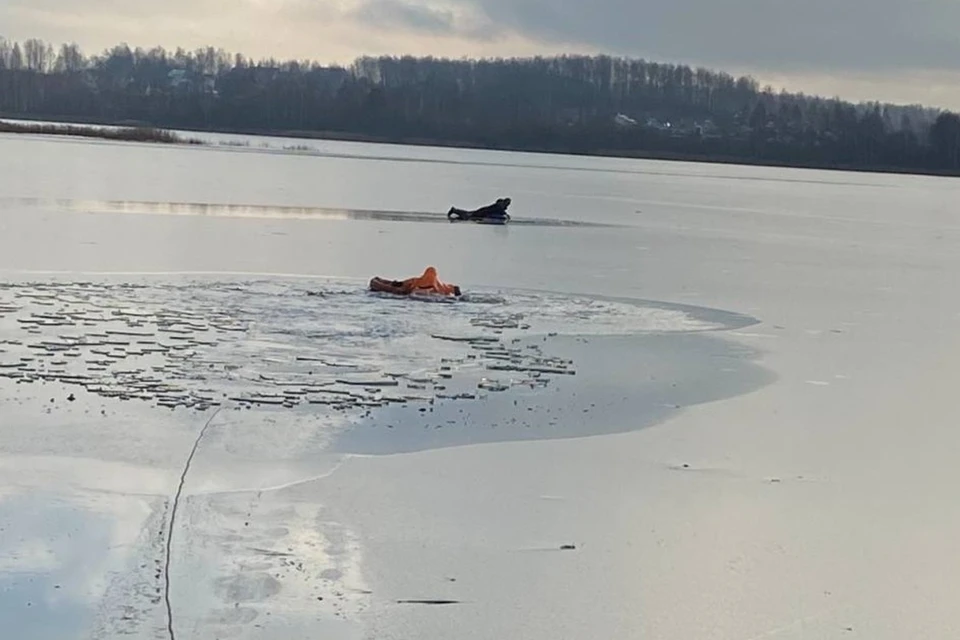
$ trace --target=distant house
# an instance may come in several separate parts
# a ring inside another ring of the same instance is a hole
[[[707,119],[702,122],[695,123],[694,126],[695,133],[699,136],[707,138],[717,138],[721,137],[721,132],[720,130],[711,119]]]
[[[562,124],[569,126],[572,126],[581,122],[582,120],[582,114],[580,108],[569,107],[560,109],[557,115],[557,121]]]
[[[216,82],[216,75],[208,73],[204,75],[202,82],[202,90],[204,93],[217,95]]]
[[[672,124],[669,121],[663,122],[658,121],[655,117],[648,117],[646,121],[645,126],[648,128],[654,129],[662,131],[668,131],[672,128]]]
[[[171,89],[185,90],[190,88],[193,84],[186,69],[172,69],[167,75],[167,83]]]
[[[191,91],[196,90],[206,94],[216,94],[216,75],[208,73],[201,76],[191,73],[185,69],[173,69],[167,74],[168,86],[173,89],[184,91]]]
[[[268,86],[279,74],[279,68],[275,67],[258,66],[253,69],[255,83],[262,88]]]
[[[176,89],[189,85],[190,81],[188,77],[185,69],[173,69],[168,74],[168,82],[169,86]]]

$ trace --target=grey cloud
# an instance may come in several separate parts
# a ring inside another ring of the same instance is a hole
[[[852,75],[919,77],[914,71],[960,71],[959,0],[680,0],[348,0],[169,0],[165,3],[145,0],[0,0],[0,28],[13,38],[37,37],[104,44],[129,40],[139,43],[154,35],[166,46],[209,39],[212,44],[282,56],[297,47],[298,55],[325,55],[336,40],[337,55],[387,49],[396,42],[415,45],[440,35],[468,55],[496,49],[504,42],[503,56],[513,53],[512,45],[546,52],[583,50],[682,62],[762,75]],[[273,38],[251,35],[250,26],[269,23]],[[308,46],[309,34],[325,30],[331,35]],[[338,39],[342,26],[356,31]]]
[[[186,21],[199,14],[203,15],[223,11],[224,7],[222,0],[167,0],[160,5],[150,0],[85,0],[81,3],[74,0],[4,0],[5,9],[15,14],[19,12],[34,16],[46,15],[53,17],[67,15],[83,15],[106,22],[115,17],[125,17],[149,19],[161,15],[167,17],[181,16]]]
[[[697,64],[786,71],[816,70],[953,69],[960,67],[960,40],[955,27],[960,24],[960,2],[953,0],[733,0],[488,0],[454,0],[483,13],[494,23],[547,43],[566,44],[626,55],[640,55],[659,60],[688,61]]]
[[[446,10],[440,10],[411,3],[401,0],[367,0],[348,13],[348,17],[365,24],[385,29],[395,29],[439,35],[454,35],[457,30],[453,12]]]

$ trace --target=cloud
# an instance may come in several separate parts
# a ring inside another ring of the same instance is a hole
[[[347,13],[348,17],[363,23],[383,29],[393,29],[444,35],[450,35],[456,31],[454,16],[453,12],[447,9],[437,9],[410,3],[403,0],[367,0]]]
[[[307,58],[326,63],[349,63],[358,55],[403,54],[449,56],[527,55],[539,51],[543,45],[514,33],[496,33],[479,11],[472,7],[443,0],[428,5],[421,0],[169,0],[162,4],[151,0],[85,0],[82,4],[69,0],[0,0],[0,35],[17,40],[38,37],[58,43],[76,41],[89,52],[99,51],[121,42],[148,48],[155,45],[191,48],[210,45],[255,57]]]
[[[912,71],[905,73],[873,72],[861,73],[843,71],[831,73],[763,73],[764,83],[769,83],[777,89],[802,90],[808,93],[831,97],[838,96],[855,101],[878,101],[899,104],[921,103],[925,106],[956,109],[960,108],[960,71]]]
[[[56,555],[48,544],[38,539],[24,539],[5,549],[4,553],[0,558],[0,574],[17,573],[36,573],[53,570],[59,565]]]
[[[909,69],[952,70],[960,69],[960,39],[955,36],[955,25],[960,24],[960,3],[955,0],[736,0],[535,0],[169,0],[164,3],[148,0],[5,0],[0,7],[0,24],[20,38],[53,33],[63,39],[95,39],[130,40],[155,34],[174,39],[179,32],[185,40],[205,34],[247,51],[263,40],[284,56],[283,41],[313,50],[298,54],[326,58],[325,50],[353,49],[352,55],[365,53],[370,40],[416,45],[416,38],[460,38],[464,55],[480,51],[491,34],[548,50],[563,49],[597,51],[721,67],[749,68],[774,72],[889,71]]]
[[[479,10],[494,23],[522,32],[531,38],[656,59],[689,61],[710,66],[732,66],[781,71],[798,71],[928,69],[957,69],[960,56],[960,39],[955,36],[955,25],[960,24],[960,4],[954,0],[917,0],[906,3],[899,0],[757,0],[598,0],[588,3],[581,0],[455,0]]]
[[[960,22],[960,3],[955,0],[726,0],[389,0],[166,0],[83,0],[0,0],[0,24],[5,36],[17,39],[39,37],[56,42],[76,41],[88,50],[100,50],[126,40],[131,46],[197,47],[211,45],[257,57],[293,58],[345,63],[360,55],[403,54],[461,57],[603,52],[753,74],[760,80],[812,93],[869,96],[876,87],[876,98],[960,106],[960,89],[954,84],[960,69],[960,40],[953,31]]]
[[[461,46],[465,45],[474,50],[479,40],[498,41],[504,40],[505,34],[498,33],[491,23],[476,7],[448,2],[444,4],[429,4],[414,0],[359,0],[346,6],[327,3],[312,3],[307,0],[281,0],[284,13],[317,20],[323,19],[328,24],[335,22],[345,28],[352,28],[370,34],[375,33],[389,40],[410,40],[411,36],[422,41],[434,41],[438,39],[458,39]],[[367,45],[369,38],[360,38],[362,42]],[[358,55],[371,52],[358,50]]]

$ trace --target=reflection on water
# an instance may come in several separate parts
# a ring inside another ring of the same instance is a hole
[[[384,221],[431,223],[450,223],[445,213],[416,211],[371,210],[321,207],[305,207],[270,205],[193,203],[187,202],[163,202],[28,198],[0,198],[0,207],[20,206],[61,210],[73,212],[110,213],[239,218]],[[549,227],[608,227],[617,225],[556,219],[522,217],[511,219],[509,225]]]
[[[110,546],[111,524],[107,518],[59,496],[39,493],[28,495],[12,495],[0,501],[0,619],[4,624],[3,637],[39,640],[78,637],[80,629],[89,625],[98,586],[94,577]]]
[[[206,469],[197,480],[209,489],[204,473],[220,485],[218,490],[193,495],[189,485],[167,559],[167,529],[171,502],[164,496],[143,496],[65,488],[72,478],[83,484],[116,469],[91,467],[87,476],[68,458],[59,459],[78,475],[54,476],[19,470],[20,460],[0,461],[0,563],[0,638],[15,640],[134,638],[165,638],[168,619],[164,601],[165,569],[170,566],[173,615],[177,637],[328,637],[349,637],[347,617],[353,617],[368,592],[359,573],[357,544],[348,528],[327,519],[321,507],[303,499],[293,508],[282,494],[283,486],[248,490],[248,483],[260,487],[262,464],[247,474],[229,473],[241,465],[250,466],[249,455],[236,455],[235,429],[248,434],[262,429],[263,421],[236,417],[229,425],[232,440],[223,443],[213,436],[195,462]],[[282,456],[270,462],[277,473],[294,470]],[[297,474],[289,487],[316,478]],[[30,491],[38,480],[46,480],[48,489]]]
[[[438,404],[418,416],[416,407],[390,406],[335,436],[335,449],[342,453],[365,455],[389,455],[449,447],[504,442],[576,438],[615,434],[642,429],[662,422],[689,407],[730,398],[757,390],[773,382],[776,376],[758,362],[761,351],[733,343],[709,332],[683,333],[678,332],[655,335],[617,335],[563,338],[553,346],[556,353],[577,363],[576,376],[561,376],[551,383],[553,393],[540,393],[521,384],[503,394],[492,395],[484,402],[471,405],[451,403]]]

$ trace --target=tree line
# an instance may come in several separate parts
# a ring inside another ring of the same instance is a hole
[[[361,57],[348,67],[324,66],[311,61],[252,60],[209,47],[193,51],[131,48],[124,44],[89,57],[76,44],[51,45],[36,39],[18,43],[0,38],[0,112],[8,116],[141,124],[172,128],[354,136],[393,141],[420,141],[521,150],[710,159],[795,165],[960,173],[960,118],[956,114],[917,106],[849,102],[761,88],[755,80],[701,68],[600,55],[470,60],[455,60],[426,57]]]

